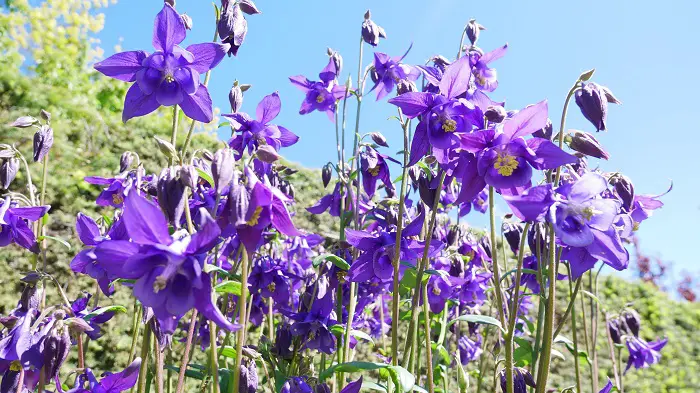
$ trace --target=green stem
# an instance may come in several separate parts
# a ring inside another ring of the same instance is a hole
[[[151,331],[150,326],[146,323],[144,330],[141,349],[141,362],[138,379],[138,384],[137,393],[145,393],[147,384],[147,376],[148,360],[150,352],[151,340]]]
[[[591,367],[591,379],[593,392],[598,392],[598,381],[599,375],[597,350],[598,334],[598,322],[599,314],[598,303],[592,298],[590,299],[591,317],[591,356],[592,360]],[[590,292],[594,294],[597,298],[598,293],[597,282],[597,274],[594,276],[592,271],[589,271],[589,284]]]
[[[576,299],[581,286],[581,277],[575,281],[576,283],[571,298],[562,318],[562,322],[557,327],[554,333],[554,338],[556,338],[560,333],[564,325],[564,323],[568,318],[574,307],[574,303]]]
[[[489,212],[490,226],[491,254],[493,272],[493,276],[495,288],[498,313],[501,326],[506,326],[506,320],[504,307],[503,295],[500,280],[500,269],[498,264],[497,249],[498,251],[496,233],[495,210],[495,192],[493,187],[489,185]]]
[[[132,322],[132,331],[131,344],[129,356],[127,360],[127,364],[133,361],[134,359],[136,349],[136,345],[138,338],[140,327],[139,321],[141,314],[141,308],[139,304],[137,299],[134,299],[134,310]]]
[[[229,389],[229,393],[238,393],[240,375],[239,371],[242,363],[243,347],[245,343],[246,327],[245,320],[246,322],[247,309],[248,281],[248,253],[245,247],[241,247],[242,251],[241,254],[241,294],[239,298],[239,322],[242,326],[238,333],[236,349],[236,357],[235,368],[230,371],[234,374],[233,385]]]
[[[428,389],[428,393],[434,393],[433,369],[432,360],[431,324],[430,311],[427,300],[428,296],[427,285],[421,285],[423,298],[424,327],[425,343],[426,352],[425,353],[426,369]],[[431,238],[430,233],[426,237],[427,239]],[[436,200],[439,199],[436,195]]]
[[[518,309],[519,307],[520,285],[522,274],[523,261],[525,248],[525,242],[531,224],[527,223],[524,227],[519,246],[519,253],[517,263],[516,273],[513,292],[507,332],[505,339],[505,345],[506,381],[507,393],[514,393],[513,374],[514,363],[513,358],[513,342]]]
[[[616,359],[614,348],[614,344],[612,338],[610,334],[610,329],[605,329],[607,334],[607,338],[609,349],[610,358],[611,358],[613,374],[615,379],[615,385],[619,388],[621,388],[621,379],[620,370],[618,367],[618,361],[621,359]],[[606,326],[608,325],[609,321],[607,314],[603,310],[603,315],[606,322]]]
[[[179,106],[174,104],[173,109],[172,131],[171,134],[171,143],[174,148],[176,146],[178,130],[179,126],[179,114],[178,112]],[[173,166],[174,162],[174,157],[169,157],[169,166]]]
[[[176,387],[176,393],[183,393],[185,379],[187,368],[189,361],[189,357],[195,330],[197,320],[198,312],[196,308],[192,310],[192,314],[190,319],[186,341],[185,348],[181,358],[178,379]]]
[[[550,254],[548,259],[548,289],[547,302],[545,312],[542,352],[541,352],[539,371],[535,390],[539,393],[544,393],[546,390],[546,386],[549,374],[549,370],[551,359],[551,354],[554,336],[553,335],[553,329],[555,309],[556,279],[556,246],[553,226],[550,225],[550,241],[549,250]]]
[[[210,363],[211,373],[213,381],[213,389],[214,393],[219,393],[220,389],[219,380],[218,351],[217,350],[217,329],[216,325],[213,321],[209,321],[209,328],[210,350],[210,357],[209,361]],[[242,351],[237,347],[237,353]]]
[[[578,80],[572,87],[569,91],[565,100],[564,106],[562,112],[561,120],[560,125],[560,129],[558,141],[559,141],[559,148],[563,150],[564,135],[564,131],[568,109],[570,101],[577,89],[580,81]],[[561,172],[561,167],[558,167],[556,173],[554,185],[558,186],[560,180]]]
[[[580,365],[578,353],[577,330],[576,317],[575,301],[570,303],[575,304],[572,306],[571,317],[572,338],[573,342],[574,356],[575,375],[576,381],[576,386],[577,392],[582,392],[581,386]],[[573,287],[571,280],[569,280],[569,292],[571,299],[575,298]],[[570,277],[571,275],[571,268],[568,264],[568,271]],[[584,319],[585,322],[585,316]]]

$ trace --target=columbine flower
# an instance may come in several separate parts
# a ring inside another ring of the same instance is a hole
[[[39,252],[35,236],[28,223],[41,219],[49,210],[51,206],[24,207],[20,207],[12,203],[10,197],[6,197],[4,201],[0,201],[0,247],[5,247],[13,243],[22,247],[35,253]]]
[[[371,15],[370,10],[367,10],[364,16],[364,20],[361,27],[362,38],[365,42],[371,45],[376,47],[379,43],[380,38],[386,38],[386,34],[384,29],[378,25],[371,19]]]
[[[492,129],[483,130],[461,136],[462,148],[475,156],[466,158],[461,162],[461,180],[463,186],[459,201],[471,201],[487,184],[503,192],[516,193],[518,189],[530,185],[533,167],[538,170],[555,168],[563,165],[577,162],[577,158],[565,152],[548,140],[536,137],[525,140],[525,137],[544,127],[547,119],[547,102],[543,101],[518,112],[510,119]]]
[[[305,378],[299,377],[292,377],[287,380],[282,386],[280,393],[313,393],[313,389],[306,382]]]
[[[606,130],[606,120],[608,103],[621,104],[607,87],[592,82],[583,84],[582,88],[576,91],[575,96],[575,100],[585,118],[589,120],[596,128],[596,131]]]
[[[186,28],[180,16],[169,4],[165,3],[163,8],[156,17],[154,25],[153,45],[156,50],[152,55],[142,51],[120,52],[94,65],[95,69],[107,76],[127,82],[135,82],[126,94],[122,118],[124,122],[134,117],[147,115],[162,106],[179,105],[185,114],[192,119],[206,123],[213,119],[212,101],[206,86],[200,83],[200,75],[212,69],[222,60],[229,48],[229,44],[207,43],[191,45],[184,49],[178,45],[186,38]]]
[[[99,195],[96,200],[96,204],[100,206],[111,206],[117,208],[121,208],[123,204],[125,191],[130,184],[132,179],[128,173],[125,173],[113,178],[107,178],[96,176],[90,176],[83,178],[89,184],[106,186]]]
[[[479,50],[473,50],[469,53],[468,57],[472,66],[471,70],[475,84],[481,90],[491,92],[497,88],[498,84],[496,70],[488,67],[489,63],[498,59],[505,55],[508,46],[507,44],[503,46],[485,54],[484,54]]]
[[[53,326],[52,320],[42,326],[33,328],[38,313],[37,309],[29,308],[24,315],[18,314],[18,318],[14,325],[0,342],[0,366],[4,371],[2,382],[3,387],[9,381],[18,376],[21,368],[25,370],[24,386],[31,391],[35,389],[39,376],[39,372],[44,364],[43,353],[43,341]],[[14,390],[7,390],[8,392],[17,390],[18,380],[14,380]]]
[[[325,112],[331,121],[335,121],[336,102],[350,94],[349,86],[339,85],[337,81],[338,71],[338,63],[331,57],[328,64],[319,74],[320,81],[311,81],[301,75],[289,77],[290,81],[298,88],[305,93],[305,97],[298,114],[304,115],[314,111]]]
[[[652,216],[654,210],[658,209],[664,206],[663,202],[659,200],[660,197],[665,195],[671,191],[673,187],[672,183],[667,191],[658,195],[643,195],[635,194],[632,203],[630,215],[634,223],[635,230],[637,229],[640,223]]]
[[[478,359],[483,352],[480,342],[471,340],[468,336],[464,335],[458,339],[458,347],[460,358],[462,365],[466,365],[470,362]]]
[[[660,361],[661,357],[660,351],[666,344],[668,340],[664,339],[652,342],[648,342],[636,337],[630,337],[626,342],[629,352],[628,362],[625,373],[633,366],[637,369],[646,368]]]
[[[375,84],[369,92],[377,90],[376,100],[379,100],[388,95],[401,80],[406,80],[413,81],[417,80],[420,75],[420,69],[401,63],[410,50],[410,47],[403,56],[393,58],[383,53],[377,52],[374,53],[374,70],[371,74],[373,80]]]
[[[305,209],[312,214],[321,214],[327,210],[329,210],[329,214],[334,217],[339,217],[342,198],[345,198],[345,206],[348,211],[353,210],[354,202],[354,194],[352,188],[348,189],[347,187],[343,187],[343,195],[341,195],[341,187],[342,183],[338,181],[335,186],[333,192],[324,196],[320,199],[312,206]]]
[[[421,116],[421,120],[416,129],[411,147],[409,165],[416,164],[433,146],[433,152],[441,163],[444,163],[446,155],[444,151],[458,146],[460,141],[459,135],[472,130],[473,126],[480,124],[481,113],[477,111],[474,105],[470,101],[456,98],[467,91],[469,84],[469,59],[465,57],[449,65],[438,83],[440,94],[425,92],[413,92],[405,93],[393,98],[388,102],[399,107],[408,118]]]
[[[513,372],[513,389],[514,393],[526,393],[528,389],[526,388],[529,386],[535,389],[536,385],[531,373],[527,370],[519,367],[514,367]],[[500,384],[502,392],[505,393],[508,391],[506,386],[507,382],[506,373],[504,368],[500,374]]]
[[[158,207],[133,190],[126,196],[122,218],[131,242],[124,240],[109,240],[99,243],[95,248],[95,254],[100,264],[108,273],[121,278],[136,280],[134,287],[134,295],[147,307],[151,307],[164,332],[169,333],[175,329],[180,318],[192,308],[196,308],[208,319],[229,330],[234,330],[235,326],[223,316],[212,300],[211,280],[208,273],[202,271],[205,255],[218,241],[220,231],[215,222],[203,213],[199,231],[192,235],[176,233],[174,237],[170,235],[166,219]]]
[[[336,345],[336,337],[329,331],[329,326],[335,325],[336,321],[332,318],[333,304],[333,300],[332,291],[327,291],[326,296],[317,295],[312,304],[311,309],[307,312],[301,312],[287,315],[294,321],[291,327],[291,332],[293,336],[301,336],[304,349],[305,348],[316,350],[328,354],[334,353]]]
[[[136,383],[138,378],[141,362],[141,358],[137,357],[129,366],[121,372],[117,373],[107,373],[98,381],[90,368],[86,369],[84,373],[77,376],[74,387],[65,393],[120,393],[133,387]]]
[[[455,290],[464,280],[444,274],[435,274],[430,276],[427,286],[428,296],[427,300],[431,310],[434,314],[438,314],[444,310],[447,300],[453,296]]]
[[[97,315],[86,321],[87,325],[92,329],[85,332],[92,340],[97,340],[101,335],[101,324],[105,323],[111,319],[114,315],[114,312],[107,312]],[[85,295],[75,300],[71,305],[71,309],[76,317],[83,318],[91,312],[88,309],[88,305],[92,295],[86,292]],[[95,309],[91,310],[95,312]]]
[[[221,17],[218,23],[217,30],[219,36],[223,43],[231,45],[227,50],[229,55],[236,55],[245,38],[247,31],[247,23],[244,14],[252,15],[261,13],[252,0],[222,0],[221,11]]]
[[[375,194],[376,190],[377,181],[381,181],[385,186],[388,192],[393,193],[395,188],[391,180],[388,165],[386,161],[388,159],[398,164],[398,162],[391,157],[378,153],[373,147],[367,146],[360,151],[360,170],[362,174],[362,182],[364,190],[370,198]]]
[[[247,149],[249,154],[253,154],[256,148],[262,145],[271,145],[277,152],[282,147],[287,147],[296,143],[299,138],[290,131],[281,126],[269,124],[279,114],[281,107],[281,101],[277,92],[263,98],[258,105],[256,111],[256,120],[252,119],[248,114],[241,112],[221,115],[235,122],[234,126],[240,134],[229,140],[229,145],[236,153],[236,160],[240,159],[245,149]]]

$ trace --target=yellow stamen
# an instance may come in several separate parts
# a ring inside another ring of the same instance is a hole
[[[346,279],[346,274],[348,274],[344,271],[338,271],[336,274],[337,278],[340,283],[345,283]]]
[[[258,206],[253,213],[250,219],[246,221],[246,224],[250,226],[254,226],[258,224],[258,221],[261,215],[262,209],[262,207]]]
[[[440,289],[438,287],[434,287],[432,290],[433,294],[436,295],[440,295],[441,293]]]
[[[274,283],[270,283],[267,287],[268,291],[273,292],[275,291],[276,287],[275,283],[273,282]]]
[[[369,167],[368,172],[373,176],[378,176],[379,171],[379,167],[378,166],[374,166],[376,167],[370,168]]]
[[[153,288],[155,294],[162,290],[166,287],[168,282],[167,278],[161,275],[160,275],[158,276],[157,276],[153,284]]]
[[[457,122],[454,120],[450,119],[446,119],[442,124],[442,129],[446,132],[453,132],[456,130],[457,126]]]
[[[10,365],[10,370],[16,372],[21,370],[22,368],[22,366],[20,362],[16,360],[14,361],[12,361]]]
[[[316,100],[317,103],[322,103],[324,100],[324,98],[322,94],[318,94],[320,95],[317,95]]]
[[[477,83],[480,85],[485,85],[486,83],[486,81],[483,75],[481,75],[477,69],[474,69],[473,74]]]
[[[503,176],[508,176],[512,175],[514,171],[518,168],[518,162],[515,157],[505,153],[502,153],[498,155],[494,164],[494,168],[497,169],[498,173]]]
[[[120,205],[122,204],[124,200],[123,197],[119,194],[113,194],[112,199],[114,204],[116,205]]]
[[[171,83],[175,81],[174,77],[171,75],[166,75],[164,79],[166,83]]]

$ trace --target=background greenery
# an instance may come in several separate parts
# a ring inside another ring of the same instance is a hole
[[[102,28],[103,16],[97,11],[108,4],[107,0],[48,0],[32,6],[28,0],[6,1],[0,12],[0,143],[14,143],[27,157],[31,157],[33,129],[13,129],[5,126],[21,115],[38,116],[41,109],[50,111],[56,140],[50,158],[47,200],[52,206],[48,233],[68,240],[73,246],[71,251],[56,243],[52,244],[47,259],[47,271],[57,277],[73,299],[82,291],[94,292],[95,286],[89,277],[75,277],[68,267],[73,254],[80,247],[73,232],[75,215],[79,210],[96,218],[101,214],[93,202],[100,189],[83,182],[86,175],[110,176],[117,172],[119,156],[126,150],[137,152],[150,172],[165,164],[165,158],[157,151],[152,135],[169,136],[172,112],[164,109],[151,116],[132,120],[126,125],[121,122],[121,108],[127,84],[96,75],[89,66],[102,52],[91,37]],[[700,327],[700,306],[696,303],[677,302],[649,284],[632,283],[613,277],[604,277],[600,282],[599,297],[604,307],[612,312],[632,302],[643,318],[642,336],[649,340],[664,336],[669,339],[660,364],[645,370],[631,370],[625,378],[627,391],[645,393],[700,391],[700,342],[696,335]],[[131,315],[119,315],[106,325],[104,337],[89,344],[87,364],[100,371],[115,370],[125,366],[130,346]],[[296,224],[303,229],[320,233],[335,233],[334,222],[326,216],[312,216],[304,210],[324,194],[319,171],[292,166],[300,170],[290,179],[297,190]],[[5,314],[15,306],[21,289],[18,279],[30,266],[30,256],[18,247],[0,248],[0,313]],[[573,385],[572,360],[568,354],[566,361],[555,360],[553,386],[564,387]],[[211,128],[203,127],[196,135],[193,145],[213,149],[223,144],[215,138]],[[606,340],[601,336],[598,348],[602,375],[612,375]],[[122,289],[112,299],[102,299],[100,305],[123,304],[132,312],[132,304],[127,291]],[[20,173],[12,188],[18,192],[26,189],[26,174]],[[41,179],[40,167],[36,163],[32,167],[33,179]],[[566,299],[561,295],[558,310],[564,310]],[[48,294],[50,301],[56,291],[50,287]]]

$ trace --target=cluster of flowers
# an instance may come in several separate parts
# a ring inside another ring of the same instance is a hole
[[[383,347],[373,369],[388,367],[395,384],[401,386],[397,332],[402,307],[411,323],[401,365],[420,369],[418,340],[419,306],[423,306],[427,352],[443,349],[448,359],[434,361],[460,370],[483,355],[487,340],[495,338],[484,325],[487,302],[494,309],[503,333],[495,344],[506,343],[505,366],[500,373],[503,392],[525,392],[529,385],[545,391],[547,372],[541,370],[536,379],[513,362],[513,335],[532,341],[535,331],[516,320],[530,320],[531,295],[553,294],[557,280],[578,281],[600,261],[617,270],[626,269],[630,257],[625,247],[636,228],[662,205],[658,196],[638,195],[627,177],[590,168],[587,157],[609,158],[594,135],[582,131],[553,133],[546,100],[514,111],[488,97],[498,86],[497,72],[490,64],[506,54],[507,44],[488,53],[476,46],[482,26],[472,20],[464,31],[470,41],[453,61],[438,55],[425,66],[406,65],[404,58],[377,52],[356,88],[338,83],[344,60],[331,50],[317,82],[298,75],[289,80],[305,94],[299,113],[324,112],[337,123],[339,102],[364,95],[365,78],[371,78],[377,101],[397,91],[389,101],[401,111],[400,121],[406,135],[403,163],[378,150],[389,146],[381,133],[369,133],[372,142],[357,138],[349,163],[339,151],[338,164],[323,167],[323,184],[329,186],[334,167],[338,176],[332,191],[306,210],[340,218],[338,238],[299,231],[292,222],[295,189],[290,182],[294,171],[279,164],[280,150],[300,140],[291,130],[272,123],[282,108],[277,92],[262,98],[254,117],[240,111],[247,86],[236,83],[230,93],[231,114],[225,114],[234,132],[225,149],[188,155],[189,136],[180,153],[172,142],[157,141],[172,163],[158,174],[147,174],[136,153],[127,152],[121,157],[119,173],[112,177],[87,177],[86,182],[103,187],[95,203],[116,210],[98,221],[79,213],[75,229],[84,246],[71,263],[72,271],[92,277],[106,296],[112,296],[118,282],[130,288],[144,309],[144,316],[164,352],[181,326],[188,346],[196,338],[217,365],[217,348],[231,344],[229,333],[238,331],[234,379],[225,383],[242,392],[258,390],[258,365],[269,367],[281,392],[330,392],[327,371],[353,359],[350,351],[362,342],[392,336],[391,351]],[[182,46],[190,20],[167,2],[156,18],[153,37],[154,53],[139,51],[119,53],[95,65],[97,72],[133,84],[126,93],[123,121],[149,114],[161,106],[180,108],[192,121],[209,122],[213,118],[212,100],[200,76],[211,71],[229,54],[237,54],[248,29],[244,14],[260,13],[252,1],[223,1],[217,29],[221,42]],[[111,318],[113,311],[87,311],[88,296],[74,302],[66,320],[64,311],[44,312],[32,291],[2,323],[6,326],[0,346],[0,360],[4,373],[1,391],[15,391],[20,384],[33,391],[40,371],[61,390],[58,370],[72,348],[70,330],[79,341],[82,332],[97,340],[100,326]],[[44,235],[41,224],[32,225],[49,211],[32,196],[11,195],[0,204],[0,247],[15,243],[38,254]],[[639,337],[639,318],[623,316],[608,323],[614,343],[627,342],[630,367],[641,368],[659,361],[663,341],[648,343]],[[620,103],[607,88],[589,81],[592,72],[580,76],[570,94],[597,131],[605,130],[608,103]],[[121,392],[136,384],[140,358],[123,371],[97,381],[89,368],[81,367],[73,392]],[[502,225],[503,238],[519,265],[515,276],[500,276],[498,244],[493,223],[495,194],[500,194],[515,215]],[[36,128],[34,161],[42,161],[49,152],[53,138],[48,115],[44,126],[32,118],[19,118],[14,126]],[[0,184],[7,189],[18,171],[21,154],[11,146],[3,145]],[[493,236],[482,236],[453,218],[490,210]],[[366,13],[361,35],[366,44],[377,46],[386,33]],[[347,384],[341,377],[333,388],[344,393],[359,392],[363,378]],[[258,345],[244,345],[249,328],[267,333]],[[447,375],[434,375],[431,355],[424,382],[432,393],[435,381]],[[552,336],[551,329],[541,359],[541,368],[548,370]],[[398,191],[389,172],[393,164],[403,169]],[[321,354],[319,382],[309,370]],[[190,330],[179,321],[191,311]],[[438,339],[431,329],[431,320],[442,328]],[[402,294],[411,298],[407,309],[399,304]],[[326,365],[327,355],[338,356],[334,367]],[[550,304],[546,309],[551,328],[554,311]],[[556,274],[559,263],[567,267],[568,274]],[[564,141],[574,152],[565,152]]]

